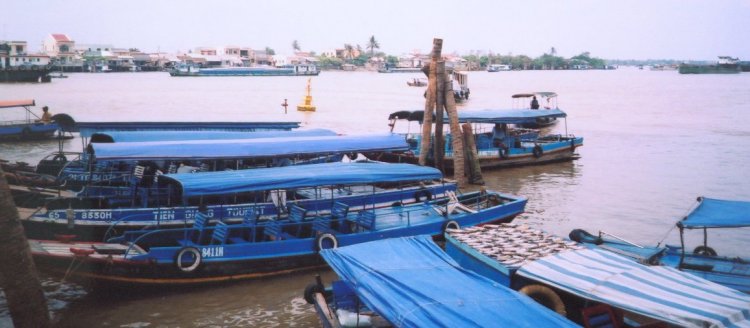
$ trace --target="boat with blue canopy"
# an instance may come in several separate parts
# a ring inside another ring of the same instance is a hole
[[[750,296],[735,290],[666,266],[647,266],[606,250],[589,248],[582,244],[527,227],[511,224],[448,230],[446,237],[446,252],[464,267],[528,295],[539,302],[571,318],[578,318],[588,328],[608,323],[615,327],[636,321],[642,323],[641,327],[666,327],[670,325],[682,327],[750,327]]]
[[[321,255],[340,278],[327,289],[319,282],[309,286],[305,291],[305,299],[314,306],[323,327],[349,327],[358,326],[391,327],[579,327],[572,322],[513,290],[463,268],[438,247],[429,236],[417,236],[381,240],[321,251]]]
[[[554,92],[535,92],[515,94],[511,96],[514,109],[522,109],[534,111],[538,110],[541,111],[559,109],[557,101],[557,94]],[[533,122],[529,122],[521,123],[520,126],[526,128],[540,128],[552,125],[557,123],[557,116],[546,116],[538,118]]]
[[[614,235],[604,232],[600,232],[597,237],[581,229],[572,230],[569,238],[585,243],[590,246],[599,248],[625,256],[644,264],[669,266],[705,279],[750,294],[750,259],[739,257],[720,256],[715,249],[708,245],[708,231],[715,229],[733,229],[750,227],[750,202],[699,197],[696,206],[681,220],[677,222],[676,226],[680,232],[680,246],[670,245],[643,246]],[[686,246],[686,231],[694,229],[703,230],[703,241],[690,252]]]
[[[0,110],[6,110],[14,108],[23,108],[25,116],[23,119],[7,120],[0,121],[0,140],[12,140],[17,141],[21,140],[52,139],[58,131],[61,135],[61,126],[53,118],[48,121],[44,121],[31,111],[30,107],[35,106],[35,101],[32,99],[26,99],[24,100],[16,100],[0,101]]]
[[[488,109],[484,110],[464,110],[458,112],[458,122],[463,123],[471,123],[477,152],[477,158],[481,168],[497,168],[541,164],[578,159],[576,148],[583,145],[583,138],[569,133],[540,135],[539,130],[509,127],[512,125],[518,126],[545,118],[566,118],[566,113],[558,109],[542,110],[537,111],[517,109]],[[409,151],[404,153],[384,153],[372,154],[369,158],[391,162],[418,163],[422,139],[421,130],[424,111],[401,111],[390,114],[390,126],[393,133],[397,121],[402,120],[419,123],[420,128],[412,133],[410,125],[405,132],[396,132],[404,137],[409,144]],[[450,133],[444,132],[444,139],[445,154],[443,164],[446,169],[453,170],[453,151]],[[429,162],[433,162],[431,150],[427,157]],[[444,126],[449,124],[447,117]]]
[[[209,219],[238,223],[252,209],[264,217],[276,217],[288,213],[290,205],[296,204],[314,212],[329,212],[334,201],[348,205],[352,211],[364,209],[366,205],[380,207],[417,203],[446,196],[446,192],[456,192],[456,183],[442,180],[442,175],[437,169],[407,164],[395,164],[368,162],[332,163],[255,169],[158,175],[157,182],[147,186],[137,183],[119,189],[117,193],[105,195],[50,198],[44,203],[41,210],[32,206],[21,212],[27,236],[39,239],[54,239],[56,235],[77,235],[77,240],[101,241],[114,233],[146,227],[181,227],[192,224],[194,217],[201,207]]]
[[[122,187],[129,185],[137,174],[151,179],[155,174],[200,171],[234,170],[259,167],[280,166],[341,161],[345,154],[354,160],[359,152],[400,152],[408,150],[408,146],[402,138],[389,135],[331,135],[330,130],[314,130],[309,132],[299,132],[295,131],[255,132],[261,134],[260,138],[149,141],[137,142],[106,143],[92,142],[87,147],[87,152],[80,160],[69,162],[60,172],[58,180],[69,188],[79,190],[83,186],[87,187],[83,191],[85,195],[100,194],[105,191],[93,185]]]
[[[288,210],[283,214],[268,215],[264,212],[268,207],[255,208],[248,203],[240,222],[222,220],[214,207],[213,219],[208,218],[209,213],[192,209],[192,225],[186,228],[163,228],[128,231],[106,242],[90,242],[31,240],[30,245],[38,267],[73,278],[91,279],[108,284],[143,285],[164,286],[218,282],[261,277],[308,269],[324,267],[325,263],[319,256],[320,250],[390,238],[418,235],[440,236],[447,229],[498,222],[508,222],[524,210],[527,199],[490,191],[480,191],[457,195],[448,191],[445,196],[406,204],[400,203],[378,208],[376,194],[366,198],[362,207],[354,211],[336,198],[329,199],[327,210],[306,208],[300,203],[288,205]],[[215,183],[227,184],[220,192],[246,192],[248,196],[253,193],[297,187],[300,180],[323,185],[327,179],[313,172],[308,172],[308,178],[290,179],[284,174],[260,174],[258,169],[242,173],[270,179],[277,175],[281,181],[270,183],[248,183],[243,186],[236,185],[236,179],[222,179]],[[206,188],[206,184],[215,181],[219,172],[207,173],[205,179],[195,175],[168,175],[158,178],[180,190],[182,199],[192,198],[205,199],[205,192],[218,193],[214,187]],[[332,176],[328,183],[339,185],[340,178],[350,182],[362,182],[360,173],[344,174],[344,164],[329,166],[325,171]],[[367,163],[367,167],[381,167],[390,172],[393,164]],[[278,168],[296,171],[312,171],[312,166]],[[382,181],[391,173],[381,173],[370,177]],[[402,166],[404,170],[412,171],[426,169]],[[75,260],[75,269],[68,269]],[[364,165],[354,165],[361,171]]]

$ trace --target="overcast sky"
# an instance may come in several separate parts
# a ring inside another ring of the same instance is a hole
[[[385,53],[397,55],[419,51],[428,54],[435,36],[444,40],[443,53],[468,54],[472,52],[525,54],[535,58],[555,47],[559,56],[570,57],[588,50],[592,56],[609,59],[655,59],[716,60],[717,55],[727,55],[750,61],[750,0],[548,0],[524,0],[514,1],[492,0],[345,1],[239,0],[235,1],[215,0],[129,0],[125,1],[53,0],[3,0],[0,39],[27,41],[32,51],[40,49],[42,40],[51,33],[65,33],[79,44],[109,44],[119,48],[138,48],[144,51],[185,51],[199,46],[220,47],[231,45],[260,49],[270,47],[280,54],[292,54],[292,41],[297,40],[303,50],[321,52],[343,47],[345,43],[365,47],[373,34]]]

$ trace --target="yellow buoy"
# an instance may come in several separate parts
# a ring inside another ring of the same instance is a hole
[[[297,108],[298,111],[316,111],[316,107],[312,105],[311,86],[311,78],[308,79],[307,88],[307,93],[302,104],[298,105]]]

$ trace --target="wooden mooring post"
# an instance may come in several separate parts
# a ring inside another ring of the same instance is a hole
[[[12,320],[15,327],[50,327],[50,320],[46,300],[41,287],[28,242],[25,236],[11,192],[3,171],[0,168],[0,250],[0,284],[3,288]]]
[[[471,123],[466,123],[462,125],[464,140],[466,140],[466,148],[467,168],[470,176],[469,182],[472,184],[484,185],[483,176],[482,177],[481,167],[478,158],[476,144],[474,140],[473,132],[472,128]]]
[[[425,99],[425,106],[422,129],[422,141],[420,147],[419,164],[423,166],[427,164],[427,159],[430,149],[430,141],[432,134],[432,118],[436,101],[437,80],[436,65],[427,65],[423,67],[423,71],[428,77],[428,86]],[[433,39],[432,62],[436,62],[441,57],[442,47],[442,39]]]

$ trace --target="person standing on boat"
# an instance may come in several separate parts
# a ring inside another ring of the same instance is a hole
[[[46,124],[47,124],[51,123],[52,119],[52,116],[50,112],[49,111],[48,106],[44,106],[43,109],[42,107],[43,113],[40,119],[38,120],[36,120],[36,122],[40,122]]]
[[[533,96],[530,104],[530,108],[533,109],[539,109],[539,103],[536,97],[537,96]]]

